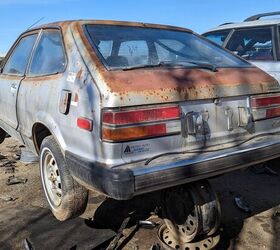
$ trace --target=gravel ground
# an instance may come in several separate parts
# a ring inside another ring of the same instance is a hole
[[[19,144],[9,137],[0,147],[0,249],[23,249],[24,239],[28,239],[35,249],[104,249],[116,233],[121,223],[131,211],[135,211],[131,221],[125,230],[118,249],[138,249],[142,250],[150,249],[151,245],[157,242],[157,227],[153,229],[138,229],[134,223],[139,219],[149,219],[159,224],[163,223],[161,219],[151,212],[152,200],[151,196],[137,197],[130,201],[117,202],[111,199],[104,199],[103,195],[96,193],[91,193],[87,209],[83,216],[66,222],[58,222],[48,210],[40,181],[38,164],[23,164],[17,159],[20,152]],[[217,192],[222,205],[222,220],[220,232],[221,240],[216,249],[220,250],[233,249],[246,249],[250,250],[263,249],[280,249],[280,178],[279,159],[267,163],[268,168],[276,172],[263,171],[263,167],[257,167],[231,173],[209,180]],[[238,209],[233,199],[238,196],[242,196],[247,202],[252,210],[249,214]],[[25,184],[6,185],[8,178],[13,175],[27,180]]]

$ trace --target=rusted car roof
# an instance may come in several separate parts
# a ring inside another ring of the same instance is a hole
[[[154,28],[167,29],[178,30],[188,32],[193,32],[192,30],[181,27],[168,25],[156,24],[137,22],[120,21],[106,20],[69,20],[65,21],[60,21],[41,25],[34,28],[34,29],[50,27],[66,27],[71,24],[77,25],[90,24],[96,24],[113,25],[124,26],[143,27]]]

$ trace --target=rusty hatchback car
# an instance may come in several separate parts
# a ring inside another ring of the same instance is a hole
[[[88,197],[88,190],[97,190],[110,197],[120,200],[129,199],[137,195],[172,187],[211,177],[280,156],[280,91],[278,82],[273,78],[256,67],[187,29],[169,26],[126,22],[104,21],[88,21],[69,21],[47,24],[24,32],[10,49],[1,66],[0,83],[0,112],[1,140],[5,138],[6,133],[17,139],[32,151],[40,156],[40,170],[44,191],[50,207],[57,218],[63,220],[79,215],[85,210]]]

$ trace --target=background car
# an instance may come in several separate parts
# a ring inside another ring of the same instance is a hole
[[[4,58],[4,53],[3,55],[0,51],[0,65],[1,63]]]
[[[260,19],[262,18],[280,15],[280,12],[273,12],[269,13],[265,13],[252,16],[239,23],[225,23],[203,34],[206,38],[226,48],[234,53],[251,62],[279,80],[280,80],[280,52],[279,48],[280,42],[280,18]]]

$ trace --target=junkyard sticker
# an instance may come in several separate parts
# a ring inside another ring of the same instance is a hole
[[[151,145],[148,143],[143,144],[129,145],[129,144],[124,147],[124,154],[129,155],[127,154],[131,154],[142,153],[149,152],[151,148]]]

